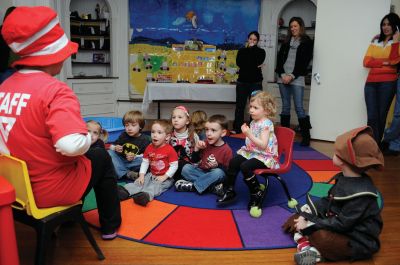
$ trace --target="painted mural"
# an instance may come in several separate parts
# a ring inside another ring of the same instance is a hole
[[[147,82],[167,82],[190,83],[198,82],[211,83],[232,83],[236,81],[237,75],[237,68],[235,61],[237,50],[245,44],[248,33],[258,28],[260,9],[260,0],[150,0],[146,1],[136,0],[129,0],[130,18],[130,77],[131,93],[136,94],[143,94]]]

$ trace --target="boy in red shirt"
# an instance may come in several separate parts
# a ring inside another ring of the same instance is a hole
[[[152,124],[151,131],[151,136],[152,142],[145,150],[139,173],[139,178],[134,183],[130,183],[124,186],[129,194],[128,196],[132,196],[135,203],[144,206],[155,197],[167,190],[172,186],[174,181],[173,177],[178,167],[178,157],[175,150],[168,142],[173,128],[171,123],[166,120],[157,120]],[[150,172],[146,174],[146,173],[150,166]]]
[[[225,177],[225,173],[232,155],[232,151],[228,144],[221,138],[226,135],[228,128],[228,121],[224,115],[212,115],[205,124],[206,137],[205,141],[197,141],[191,161],[196,162],[200,161],[198,165],[187,164],[183,167],[182,174],[183,179],[176,182],[175,185],[177,191],[191,191],[195,190],[201,194],[205,191],[210,188],[212,192],[218,194],[218,189],[222,194],[222,185],[216,186],[214,185],[222,182]]]

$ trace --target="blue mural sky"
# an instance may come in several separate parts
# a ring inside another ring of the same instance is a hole
[[[252,31],[258,29],[258,24],[260,12],[260,0],[151,0],[143,1],[141,0],[129,0],[130,18],[130,26],[133,31],[131,38],[131,43],[143,43],[162,40],[166,42],[175,42],[182,43],[186,40],[194,39],[201,40],[209,44],[219,45],[229,43],[239,45],[243,45],[247,38],[247,34]]]

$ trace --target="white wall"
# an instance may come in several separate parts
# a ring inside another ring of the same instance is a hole
[[[334,141],[337,135],[349,130],[366,124],[366,108],[364,98],[364,87],[368,69],[363,67],[363,59],[372,37],[380,31],[380,19],[389,12],[390,0],[343,0],[327,1],[319,0],[317,14],[317,23],[315,35],[313,74],[320,73],[320,84],[312,80],[310,103],[310,116],[313,127],[311,134],[313,139]],[[363,8],[363,14],[355,19],[356,14],[358,14],[361,4],[372,8]],[[337,18],[340,13],[340,19]]]

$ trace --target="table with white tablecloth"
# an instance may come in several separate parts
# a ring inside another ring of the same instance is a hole
[[[236,92],[235,85],[223,84],[203,84],[181,83],[159,83],[149,82],[146,86],[143,99],[142,110],[146,113],[153,102],[157,102],[158,110],[158,118],[160,118],[160,104],[162,101],[167,102],[192,102],[217,103],[236,103]]]

